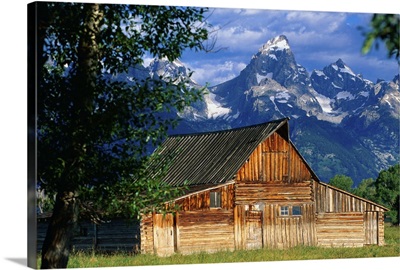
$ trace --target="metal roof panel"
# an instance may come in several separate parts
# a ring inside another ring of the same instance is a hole
[[[172,186],[193,185],[218,184],[227,182],[232,179],[257,146],[283,125],[287,123],[288,119],[286,118],[257,125],[215,132],[202,133],[183,135],[175,135],[168,138],[162,144],[156,151],[160,158],[148,167],[150,177],[162,169],[163,164],[169,164],[163,177],[162,181]]]

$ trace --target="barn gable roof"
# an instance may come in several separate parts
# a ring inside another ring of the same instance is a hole
[[[168,168],[162,178],[162,181],[172,186],[193,185],[212,185],[224,183],[233,179],[235,175],[240,168],[259,144],[284,125],[288,125],[288,118],[282,119],[261,124],[239,128],[215,132],[211,132],[185,135],[177,135],[167,138],[156,152],[158,158],[156,163],[150,165],[150,177],[162,169],[161,164],[169,164]]]

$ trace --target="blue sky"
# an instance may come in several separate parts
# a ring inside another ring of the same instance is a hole
[[[398,66],[395,58],[389,59],[382,43],[378,52],[374,49],[367,55],[360,54],[364,37],[358,27],[367,27],[373,13],[337,12],[300,11],[257,9],[222,8],[212,9],[208,20],[216,30],[214,34],[217,40],[216,47],[226,48],[216,53],[192,52],[188,51],[183,54],[180,60],[194,72],[192,77],[199,83],[204,85],[207,81],[212,86],[237,76],[250,61],[253,54],[257,53],[259,48],[270,39],[281,34],[286,35],[297,62],[305,67],[310,74],[315,69],[321,69],[341,58],[356,73],[374,82],[379,78],[391,81],[398,72]]]

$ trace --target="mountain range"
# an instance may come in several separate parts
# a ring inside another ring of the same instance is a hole
[[[340,174],[350,176],[356,185],[366,178],[376,178],[379,172],[400,161],[399,144],[400,122],[400,107],[399,74],[395,75],[392,81],[378,80],[374,83],[355,72],[341,59],[324,67],[320,70],[313,70],[310,74],[302,65],[297,63],[286,36],[280,35],[269,40],[253,55],[248,64],[237,77],[217,85],[206,88],[203,100],[196,103],[176,115],[181,119],[180,125],[171,134],[193,133],[220,130],[256,124],[285,117],[290,117],[290,137],[300,152],[320,179],[326,182],[335,175]],[[142,73],[165,78],[186,78],[190,87],[197,88],[203,87],[190,79],[188,69],[179,60],[171,62],[165,59],[154,59],[148,67],[140,69]],[[139,76],[128,72],[127,76]]]

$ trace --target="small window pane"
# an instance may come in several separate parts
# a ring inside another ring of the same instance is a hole
[[[301,207],[299,206],[293,206],[292,209],[292,215],[295,216],[302,215],[301,211]]]
[[[210,207],[213,208],[217,208],[221,207],[221,193],[219,192],[210,192]]]
[[[280,211],[280,215],[283,216],[288,216],[289,214],[289,207],[287,206],[281,206]]]

